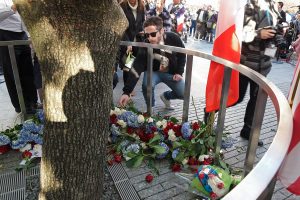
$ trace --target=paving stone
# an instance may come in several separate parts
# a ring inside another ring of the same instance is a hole
[[[203,198],[201,198],[196,195],[189,192],[184,192],[180,194],[169,199],[170,200],[199,200]]]
[[[142,200],[143,199],[144,199],[151,196],[151,198],[155,196],[160,192],[164,191],[163,187],[159,184],[156,185],[151,187],[140,191],[139,190],[138,194]],[[160,199],[162,198],[158,198],[156,199]]]
[[[276,192],[274,195],[273,193],[272,200],[282,200],[286,198],[288,196],[286,196],[279,192]]]
[[[185,191],[180,188],[177,187],[173,188],[172,188],[156,194],[150,197],[145,199],[146,200],[164,200],[172,197],[176,195],[180,194],[184,192]]]

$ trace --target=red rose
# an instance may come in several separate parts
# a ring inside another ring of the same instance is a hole
[[[147,142],[154,137],[154,133],[148,133],[150,134],[146,134]]]
[[[182,126],[180,125],[174,125],[173,129],[175,133],[176,137],[181,137],[182,136],[181,129]]]
[[[224,188],[224,184],[221,182],[222,183],[218,183],[217,186],[219,189],[223,189]]]
[[[167,122],[167,127],[168,129],[172,129],[174,125],[174,123],[172,122]]]
[[[151,129],[152,133],[156,132],[157,130],[158,129],[154,126],[152,126]]]
[[[192,125],[192,129],[194,130],[198,130],[200,127],[200,126],[198,122],[194,122]]]
[[[135,129],[131,127],[127,127],[127,132],[129,135],[133,134],[134,130]]]
[[[217,197],[216,193],[212,192],[210,194],[210,198],[213,200],[217,199]]]
[[[191,157],[190,157],[188,161],[188,165],[199,165],[200,164],[199,160],[195,159],[197,158]]]
[[[33,154],[29,151],[27,150],[23,152],[22,155],[23,158],[30,158],[32,155]]]
[[[113,165],[113,160],[108,160],[107,163],[110,167],[111,166]]]
[[[120,163],[122,160],[122,156],[118,154],[115,154],[114,157],[114,161],[118,163]]]
[[[145,178],[146,182],[151,183],[153,181],[153,177],[154,178],[152,174],[148,174]]]
[[[204,173],[200,173],[199,176],[200,179],[202,179],[206,176],[205,175]]]
[[[167,128],[163,129],[163,131],[165,138],[168,138],[168,134],[169,128],[165,127]]]
[[[117,117],[117,115],[116,114],[112,114],[110,117],[110,123],[112,124],[116,124],[118,120]]]
[[[180,172],[181,170],[181,165],[177,163],[175,163],[172,167],[172,171],[175,172]]]

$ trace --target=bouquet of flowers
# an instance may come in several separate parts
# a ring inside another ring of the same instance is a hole
[[[41,157],[41,146],[43,143],[44,114],[42,110],[39,110],[32,118],[27,120],[22,124],[17,125],[14,127],[6,130],[0,133],[0,154],[6,152],[10,149],[18,150],[18,151],[22,152],[22,157],[23,159],[20,164],[27,167],[35,157]],[[4,152],[4,147],[6,148]],[[2,151],[1,149],[2,146]]]
[[[205,165],[213,163],[214,159],[214,155],[213,151],[215,142],[215,137],[214,133],[209,133],[206,129],[206,125],[200,121],[188,122],[183,123],[179,120],[173,117],[149,116],[134,111],[134,109],[130,110],[121,109],[116,107],[110,112],[110,126],[111,132],[109,140],[112,144],[114,155],[114,160],[119,163],[123,157],[124,158],[128,167],[137,167],[141,165],[143,161],[148,162],[148,165],[153,167],[153,160],[169,159],[171,163],[173,172],[180,171],[182,167],[205,164]],[[228,142],[224,141],[223,143],[226,147],[230,147]],[[220,159],[222,167],[227,165]],[[109,161],[110,165],[113,161]]]

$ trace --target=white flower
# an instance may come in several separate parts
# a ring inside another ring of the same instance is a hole
[[[209,157],[209,155],[200,155],[198,159],[201,163],[202,161],[203,163],[204,159],[208,159]]]
[[[177,140],[177,136],[176,138],[175,134],[169,134],[168,139],[173,142]]]
[[[156,132],[154,132],[154,135],[158,135],[159,134],[156,130]]]
[[[167,122],[164,118],[162,121],[163,129],[166,128],[167,124]]]
[[[137,119],[138,121],[138,123],[144,123],[145,119],[143,115],[139,115]]]
[[[110,110],[110,116],[114,114],[115,114],[114,110]]]
[[[119,125],[123,128],[125,128],[127,124],[125,124],[127,123],[122,120],[118,120],[117,123]]]
[[[141,143],[141,147],[144,149],[147,149],[147,147],[146,143],[142,142],[144,143]]]
[[[19,149],[21,153],[22,152],[26,152],[24,151],[29,150],[27,151],[31,150],[31,144],[26,144],[24,147]]]
[[[182,162],[183,165],[186,165],[188,163],[188,159],[186,157]]]
[[[136,134],[132,134],[132,137],[138,140],[140,139],[138,135]]]
[[[173,129],[170,129],[168,132],[169,137],[171,135],[175,135],[175,131],[174,133]]]
[[[123,109],[121,109],[120,112],[120,114],[124,114],[122,113],[127,112],[127,110]]]
[[[41,152],[42,150],[42,145],[38,144],[35,144],[33,149],[34,151],[38,151]]]
[[[160,128],[162,126],[162,122],[161,121],[157,121],[156,124],[156,126]]]
[[[119,115],[121,114],[121,110],[119,108],[115,107],[114,114]]]
[[[148,118],[148,123],[152,123],[153,122],[153,118],[149,117],[151,118]]]

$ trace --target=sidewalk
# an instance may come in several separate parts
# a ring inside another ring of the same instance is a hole
[[[195,196],[171,184],[172,173],[166,163],[160,163],[161,175],[150,184],[145,184],[145,174],[149,172],[148,167],[144,166],[138,169],[133,170],[129,169],[123,163],[107,167],[108,168],[122,199],[148,199],[195,199]],[[239,137],[239,132],[243,124],[243,118],[248,95],[246,99],[240,104],[227,110],[225,123],[226,130],[232,133],[232,137],[237,139],[233,147],[226,150],[225,155],[226,161],[230,164],[237,167],[242,167],[244,162],[245,154],[248,142]],[[190,104],[189,121],[196,120],[196,112],[201,121],[203,118],[203,109],[205,105],[205,88],[209,66],[209,61],[198,58],[194,58],[192,85],[191,94],[194,98],[195,108]],[[273,139],[276,130],[277,122],[276,113],[270,101],[268,101],[265,114],[261,135],[265,145],[257,149],[256,163],[257,163],[267,150]],[[291,80],[293,75],[294,67],[286,63],[281,64],[274,64],[268,78],[270,80],[286,94],[287,94]],[[0,130],[13,126],[16,120],[17,116],[10,102],[5,84],[0,84]],[[177,109],[173,112],[168,112],[163,109],[163,104],[159,97],[160,94],[168,89],[164,84],[159,84],[155,91],[155,95],[157,104],[154,108],[154,113],[158,113],[169,114],[181,118],[182,110],[182,101],[178,100],[172,102]],[[195,49],[209,53],[212,51],[212,45],[202,41],[195,41],[189,38],[187,48]],[[300,199],[299,197],[292,195],[284,189],[282,185],[278,182],[272,199]],[[136,93],[133,99],[137,108],[141,110],[146,110],[146,106],[141,91],[141,77],[135,89]],[[121,70],[119,73],[119,82],[114,91],[114,103],[117,104],[118,99],[122,93],[123,82]],[[3,159],[3,154],[0,158],[0,175],[3,168],[3,162],[8,162],[8,159]],[[0,81],[4,77],[0,76]]]

